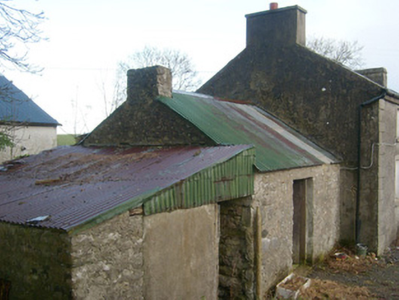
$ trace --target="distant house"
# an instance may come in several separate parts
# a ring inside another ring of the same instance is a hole
[[[399,201],[395,199],[395,180],[398,182],[399,166],[397,145],[398,129],[399,94],[387,88],[386,70],[382,68],[372,69],[355,72],[306,48],[305,16],[306,11],[297,5],[247,15],[247,44],[244,50],[198,90],[198,92],[231,99],[250,100],[259,107],[266,110],[314,142],[331,152],[343,161],[340,173],[340,199],[341,223],[340,240],[360,242],[367,245],[370,250],[382,253],[396,237],[399,224]]]
[[[54,148],[57,144],[56,139],[56,127],[60,124],[37,105],[23,92],[19,89],[10,81],[2,75],[0,77],[0,132],[7,135],[13,143],[14,146],[0,150],[0,163],[12,159],[21,155],[27,155],[36,154],[46,149]]]

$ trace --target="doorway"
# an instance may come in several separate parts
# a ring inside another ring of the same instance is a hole
[[[312,199],[313,191],[313,181],[311,177],[306,179],[296,180],[293,181],[293,243],[292,254],[293,264],[303,264],[307,259],[311,259],[311,238],[313,234],[313,224],[312,219],[313,203]]]

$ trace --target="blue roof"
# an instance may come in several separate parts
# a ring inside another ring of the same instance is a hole
[[[28,125],[56,126],[60,124],[53,118],[49,115],[28,97],[24,92],[19,89],[10,81],[2,75],[0,75],[0,121],[24,123]]]

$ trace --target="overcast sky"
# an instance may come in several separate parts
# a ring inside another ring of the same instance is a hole
[[[204,81],[213,75],[245,48],[246,14],[268,10],[270,1],[250,0],[111,0],[13,0],[15,6],[37,12],[43,11],[47,18],[42,27],[44,34],[49,40],[30,47],[29,62],[42,66],[44,70],[40,76],[25,74],[8,70],[1,70],[6,77],[11,80],[49,114],[64,125],[57,131],[61,133],[85,132],[93,129],[104,117],[104,96],[110,98],[117,63],[133,52],[141,50],[145,45],[177,49],[189,55]],[[399,41],[398,37],[399,21],[399,0],[306,0],[290,1],[278,1],[280,7],[298,5],[307,10],[306,21],[307,36],[322,36],[339,40],[356,41],[363,47],[364,68],[385,67],[388,72],[388,87],[399,92]],[[74,114],[72,101],[77,103],[79,107],[78,115]],[[101,90],[104,84],[107,88],[107,94]]]

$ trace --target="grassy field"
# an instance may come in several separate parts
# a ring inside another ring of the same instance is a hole
[[[74,135],[70,134],[60,134],[58,135],[57,136],[57,144],[58,146],[69,145],[74,145],[76,143]]]

